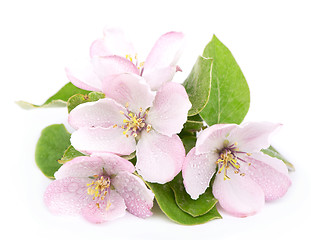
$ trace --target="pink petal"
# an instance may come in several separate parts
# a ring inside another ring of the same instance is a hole
[[[182,173],[184,181],[184,185],[187,192],[191,197],[193,199],[197,199],[200,195],[204,193],[209,185],[210,181],[216,170],[216,163],[218,155],[214,153],[195,155],[195,148],[193,148],[187,155],[184,163],[182,169]]]
[[[90,48],[90,55],[91,57],[98,56],[103,56],[116,55],[124,57],[127,55],[132,55],[130,56],[135,57],[136,52],[132,44],[129,40],[128,38],[121,29],[113,28],[106,28],[108,29],[104,29],[104,35],[102,39],[99,39],[93,42]]]
[[[139,71],[135,65],[130,61],[123,57],[117,56],[113,55],[115,56],[98,57],[94,57],[92,60],[94,71],[99,78],[102,84],[102,90],[105,94],[106,93],[110,91],[110,80],[111,76],[112,76],[124,73],[128,73],[139,74]]]
[[[73,84],[79,88],[91,91],[101,91],[102,87],[102,85],[101,81],[98,77],[94,71],[93,66],[89,63],[88,63],[82,67],[81,66],[71,67],[70,69],[66,68],[65,69],[67,77]]]
[[[89,205],[82,209],[82,216],[87,220],[93,223],[100,223],[108,221],[111,221],[124,216],[125,214],[126,207],[123,199],[117,192],[112,190],[113,191],[110,191],[109,201],[111,204],[109,208],[102,206],[99,209],[94,203],[90,203]],[[108,202],[108,198],[106,198],[105,201],[107,200]]]
[[[134,215],[139,217],[144,218],[148,217],[152,215],[151,208],[153,207],[153,203],[154,195],[151,190],[148,189],[142,180],[138,177],[128,172],[121,172],[115,176],[112,180],[112,184],[116,189],[116,190],[123,198],[127,207],[127,210]]]
[[[265,195],[265,199],[268,201],[273,200],[280,198],[285,195],[288,189],[291,185],[291,181],[288,175],[288,171],[286,165],[280,160],[269,156],[262,153],[251,154],[253,156],[246,158],[251,164],[246,173],[260,186],[263,191]]]
[[[47,188],[44,195],[44,201],[49,210],[55,214],[69,214],[71,215],[80,214],[82,209],[90,203],[93,199],[87,193],[87,183],[90,183],[91,179],[83,178],[65,178],[53,181]]]
[[[77,157],[70,161],[62,165],[59,169],[54,175],[57,180],[70,177],[72,178],[76,177],[77,178],[87,178],[94,175],[99,175],[103,173],[103,167],[102,160],[98,157],[80,156],[82,157]]]
[[[111,128],[104,128],[100,127],[90,128],[82,127],[84,128],[80,128],[71,135],[71,143],[74,148],[81,152],[89,153],[100,152],[107,152],[116,153],[122,155],[128,155],[135,151],[136,144],[135,139],[133,136],[126,137],[123,133],[123,129],[110,127]]]
[[[124,106],[127,104],[129,105],[129,109],[135,113],[138,113],[140,108],[144,110],[151,106],[154,99],[154,94],[144,80],[144,79],[137,75],[133,74],[125,73],[127,74],[122,74],[118,75],[113,79],[111,81],[109,87],[110,91],[106,93],[106,96],[113,99]]]
[[[270,147],[270,142],[269,137],[275,130],[281,126],[281,124],[278,124],[266,122],[251,122],[242,125],[232,130],[228,138],[230,142],[237,142],[239,147],[241,151],[250,152],[250,153],[254,152],[258,152],[262,149]]]
[[[180,32],[168,32],[160,37],[157,41],[149,54],[146,59],[144,67],[146,71],[149,71],[149,69],[160,68],[170,66],[176,66],[178,60],[181,54],[184,43],[184,34]]]
[[[162,134],[169,136],[179,133],[187,119],[187,114],[191,106],[188,96],[184,88],[181,84],[170,82],[162,86],[157,93],[152,107],[151,107],[148,115],[147,122],[152,125],[153,128]]]
[[[151,89],[155,91],[159,89],[161,86],[167,82],[171,81],[174,76],[176,72],[176,67],[174,66],[166,66],[168,67],[157,68],[151,69],[147,71],[146,72],[144,68],[143,75],[142,75],[151,88]]]
[[[184,43],[184,37],[183,33],[179,32],[170,32],[163,35],[158,39],[153,48],[146,59],[144,66],[143,76],[151,87],[152,90],[157,90],[162,84],[166,82],[171,81],[176,71],[176,65],[178,61],[182,51]]]
[[[92,157],[97,157],[101,159],[102,161],[102,169],[104,169],[106,173],[110,176],[117,174],[121,172],[126,172],[133,173],[135,170],[135,168],[133,164],[129,161],[123,158],[111,153],[95,153],[90,156]]]
[[[132,163],[127,160],[120,157],[114,154],[108,153],[95,153],[91,157],[87,156],[77,157],[61,166],[61,167],[55,174],[56,180],[68,177],[87,178],[91,176],[103,174],[103,168],[109,176],[119,173],[121,171],[127,171],[133,173],[135,169]]]
[[[240,176],[240,174],[235,174],[231,168],[229,168],[228,171],[229,180],[224,180],[223,173],[217,174],[215,180],[213,184],[213,194],[220,204],[223,209],[235,216],[240,217],[244,217],[256,214],[260,210],[264,204],[265,199],[264,194],[260,186],[255,182],[248,176]]]
[[[137,161],[136,168],[138,173],[147,181],[152,182],[156,182],[162,184],[170,181],[180,172],[183,162],[185,158],[185,150],[183,145],[180,139],[176,134],[170,137],[160,134],[155,131],[148,132],[142,132],[141,138],[138,143],[136,152],[137,156]]]
[[[123,122],[124,116],[119,112],[121,111],[125,112],[126,110],[124,107],[114,101],[114,100],[107,98],[101,99],[95,102],[91,102],[85,103],[79,105],[70,112],[68,119],[69,124],[76,129],[83,127],[98,127],[96,126],[104,127],[108,127],[112,126],[116,124],[120,126],[124,124]]]
[[[221,150],[224,146],[224,142],[226,138],[231,131],[237,127],[237,125],[233,124],[215,124],[202,131],[199,136],[196,143],[196,154],[199,154],[213,152],[216,150]]]

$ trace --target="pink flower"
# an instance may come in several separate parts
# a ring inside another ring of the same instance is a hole
[[[153,205],[154,194],[148,189],[140,178],[132,174],[135,170],[133,165],[129,161],[110,153],[103,153],[90,156],[78,157],[69,162],[65,163],[55,174],[56,180],[51,183],[45,191],[44,200],[48,208],[55,214],[80,214],[89,221],[95,223],[101,223],[106,221],[110,221],[123,216],[126,209],[134,215],[143,218],[148,217],[152,215],[151,209]]]
[[[218,200],[222,208],[228,212],[236,216],[241,217],[252,215],[259,211],[263,205],[265,201],[275,200],[283,196],[291,184],[286,165],[282,161],[264,154],[260,152],[261,149],[269,147],[269,135],[281,125],[264,122],[261,123],[250,123],[240,126],[232,124],[216,124],[203,131],[197,140],[196,147],[189,152],[184,163],[182,171],[186,190],[193,199],[197,199],[206,189],[209,185],[210,181],[217,169],[216,177],[212,187],[213,189],[213,194]]]
[[[71,135],[71,143],[73,147],[82,152],[88,153],[101,152],[112,152],[121,155],[128,155],[136,150],[137,159],[136,170],[146,181],[164,183],[173,179],[181,169],[185,156],[185,151],[182,143],[180,139],[176,134],[180,132],[187,119],[187,113],[191,106],[188,96],[183,86],[179,84],[171,82],[165,84],[157,91],[156,95],[151,91],[149,86],[140,76],[132,74],[121,74],[112,81],[110,87],[110,92],[106,95],[107,97],[96,102],[85,103],[78,106],[69,113],[69,122],[71,126],[77,130]]]
[[[106,29],[104,32],[104,37],[93,42],[90,49],[91,61],[85,70],[77,69],[72,72],[73,69],[66,69],[67,75],[70,81],[75,85],[80,88],[93,91],[101,91],[105,93],[110,92],[109,84],[114,76],[123,73],[131,73],[143,76],[146,81],[150,86],[152,90],[156,90],[160,88],[162,84],[171,81],[176,71],[181,70],[176,64],[181,54],[181,50],[183,45],[184,35],[180,32],[169,32],[161,36],[157,41],[144,62],[139,62],[137,53],[132,44],[127,39],[124,33],[118,29]]]

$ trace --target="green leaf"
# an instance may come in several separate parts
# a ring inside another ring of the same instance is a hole
[[[199,113],[209,126],[219,123],[233,123],[240,124],[243,120],[248,111],[250,103],[250,94],[248,85],[244,76],[240,68],[228,48],[219,41],[215,35],[205,48],[203,54],[204,57],[213,59],[212,79],[210,96],[207,104],[204,109]]]
[[[185,148],[186,154],[194,147],[195,147],[196,142],[197,138],[194,136],[183,136],[181,139]]]
[[[76,94],[72,96],[68,99],[67,105],[68,113],[69,113],[77,106],[83,103],[96,101],[105,97],[105,94],[100,92],[90,92],[90,93],[86,95],[87,94]]]
[[[87,91],[79,88],[75,86],[70,82],[64,86],[55,94],[52,96],[41,105],[36,105],[28,102],[22,101],[17,101],[16,103],[21,107],[25,109],[39,108],[42,107],[65,107],[69,98],[74,95],[79,93],[82,94],[87,94],[91,91]]]
[[[190,196],[186,191],[183,184],[183,179],[181,174],[180,172],[170,184],[171,187],[174,192],[177,205],[184,211],[195,217],[203,215],[210,211],[216,204],[218,202],[214,197],[212,193],[212,189],[209,187],[198,199],[194,200],[190,197]]]
[[[88,101],[88,95],[80,94],[76,94],[69,98],[69,99],[67,103],[67,108],[69,114],[76,106],[77,106]]]
[[[261,151],[265,154],[269,155],[271,157],[278,158],[278,159],[283,161],[287,167],[289,171],[295,171],[295,169],[294,165],[285,159],[274,147],[271,146],[267,149],[262,149]]]
[[[35,160],[37,165],[43,173],[43,174],[49,178],[54,179],[54,173],[58,170],[61,165],[58,161],[63,155],[66,150],[70,145],[70,138],[71,134],[66,130],[63,124],[55,124],[49,126],[42,130],[41,135],[37,143],[35,153]]]
[[[136,151],[134,151],[134,152],[128,155],[122,155],[121,157],[125,159],[130,160],[134,159],[136,156]]]
[[[192,104],[192,106],[188,113],[189,117],[195,115],[201,112],[206,105],[208,101],[210,93],[211,83],[212,64],[213,60],[200,56],[199,56],[189,75],[183,84],[187,92],[189,99]]]
[[[221,218],[221,216],[218,212],[215,205],[211,210],[205,214],[197,217],[194,217],[179,208],[175,201],[174,191],[171,188],[169,183],[164,184],[150,183],[148,182],[146,183],[153,192],[159,206],[164,213],[173,221],[180,224],[187,225],[191,225],[202,224],[211,220]]]
[[[69,161],[70,161],[76,157],[83,156],[84,156],[86,155],[78,151],[71,145],[65,150],[65,151],[61,159],[58,160],[58,163],[63,164]]]
[[[188,116],[188,118],[186,122],[183,127],[183,131],[187,131],[194,132],[200,131],[203,127],[204,126],[203,121],[199,114],[192,116]]]

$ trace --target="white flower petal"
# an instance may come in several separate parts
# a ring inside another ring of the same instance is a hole
[[[179,133],[187,119],[187,114],[191,106],[188,96],[183,86],[177,83],[170,82],[162,86],[157,93],[152,107],[151,107],[147,118],[147,122],[151,124],[153,128],[162,134],[169,136]]]
[[[216,170],[216,163],[218,155],[214,153],[195,155],[195,148],[193,148],[187,155],[184,163],[182,169],[182,173],[184,181],[184,185],[187,192],[191,197],[192,199],[196,199],[205,192],[209,185],[210,181]]]
[[[169,137],[156,132],[155,130],[150,132],[143,132],[141,138],[138,143],[136,152],[137,156],[137,162],[136,167],[137,171],[146,181],[159,183],[162,184],[171,181],[180,171],[182,167],[183,162],[185,158],[185,150],[180,138],[176,135]]]
[[[74,148],[81,152],[89,153],[100,152],[108,152],[115,153],[123,155],[128,155],[135,151],[136,144],[135,139],[133,136],[126,137],[123,133],[123,129],[110,127],[111,128],[94,127],[96,128],[87,128],[83,127],[85,128],[80,128],[71,135],[71,143]]]

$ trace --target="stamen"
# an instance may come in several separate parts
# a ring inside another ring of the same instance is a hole
[[[111,205],[111,201],[110,203],[109,199],[106,207],[106,211],[109,210],[109,209]]]
[[[96,181],[92,181],[91,183],[87,184],[88,188],[87,190],[87,194],[93,196],[92,199],[97,202],[95,203],[98,208],[103,204],[106,196],[109,193],[110,189],[110,178],[108,177],[104,178],[102,175],[99,179],[97,175],[95,175],[93,176],[98,178],[97,179]],[[106,201],[108,201],[107,206],[109,202],[109,199]]]
[[[136,67],[140,70],[144,65],[144,62],[143,62],[139,63],[140,64]]]
[[[225,139],[224,144],[224,148],[220,151],[219,152],[219,157],[216,161],[215,163],[218,164],[218,174],[224,172],[224,180],[227,180],[231,178],[227,175],[227,170],[231,167],[233,168],[233,172],[236,174],[240,174],[240,176],[245,176],[245,173],[241,173],[241,169],[240,171],[241,166],[239,161],[247,163],[250,167],[251,163],[239,157],[238,154],[247,154],[245,155],[249,156],[252,154],[241,151],[236,146],[239,144],[236,142],[233,144],[229,145],[229,141]]]
[[[124,129],[123,134],[127,137],[131,136],[138,137],[141,131],[145,130],[149,133],[151,129],[151,125],[145,122],[149,111],[148,109],[144,111],[143,112],[143,108],[139,108],[139,110],[138,114],[132,112],[128,109],[129,103],[126,103],[125,105],[127,112],[126,114],[124,111],[120,111],[121,114],[124,115],[125,119],[123,119],[123,125],[119,126],[117,124],[113,125],[114,129],[116,127],[121,127],[119,128]]]
[[[149,123],[147,126],[147,131],[146,129],[147,133],[149,133],[151,129],[151,125]]]
[[[133,61],[133,59],[131,55],[130,54],[126,54],[125,58],[126,56],[126,60],[127,59],[131,61],[132,63]]]

